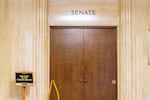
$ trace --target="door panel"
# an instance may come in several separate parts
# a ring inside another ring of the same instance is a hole
[[[55,80],[60,92],[61,96],[61,100],[83,100],[82,91],[83,93],[82,88],[83,90],[80,80],[82,76],[81,72],[83,59],[83,33],[81,29],[52,29],[51,34],[51,64],[50,71],[51,75],[50,76],[51,80]],[[57,100],[57,99],[53,91],[53,97],[52,95],[51,100]]]
[[[50,45],[51,49],[50,74],[50,78],[51,80],[55,80],[60,92],[61,98],[61,100],[117,100],[117,86],[116,84],[112,84],[112,80],[116,80],[117,78],[116,70],[117,64],[116,59],[116,46],[117,42],[116,40],[117,34],[116,29],[97,29],[99,28],[92,29],[89,28],[87,29],[79,27],[77,28],[70,27],[72,28],[67,28],[63,27],[59,28],[55,28],[51,29],[51,38]],[[54,89],[51,96],[51,100],[57,100]]]
[[[114,85],[112,84],[112,80],[116,80],[116,76],[115,72],[116,68],[116,46],[116,34],[114,31],[114,29],[87,29],[85,30],[84,31],[84,55],[85,69],[86,73],[85,78],[87,81],[85,85],[85,95],[86,99],[84,100],[117,100],[116,97],[117,93],[116,89],[116,85]]]

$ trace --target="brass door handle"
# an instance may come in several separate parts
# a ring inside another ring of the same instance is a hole
[[[89,81],[86,79],[84,79],[85,84],[87,82]]]
[[[81,79],[78,81],[82,82],[86,82],[85,83],[89,81],[86,79]]]
[[[83,79],[78,80],[81,82],[83,82]]]

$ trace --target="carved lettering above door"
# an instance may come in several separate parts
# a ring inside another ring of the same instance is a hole
[[[96,10],[71,10],[71,14],[74,15],[96,15]]]
[[[117,26],[118,22],[118,1],[116,0],[50,0],[48,5],[49,7],[48,11],[49,15],[48,18],[49,22],[49,26]]]

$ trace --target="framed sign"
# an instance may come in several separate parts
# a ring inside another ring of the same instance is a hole
[[[17,72],[15,73],[16,79],[16,85],[19,86],[29,86],[33,85],[33,73],[31,72]]]

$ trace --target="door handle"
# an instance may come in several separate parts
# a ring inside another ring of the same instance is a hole
[[[83,79],[78,80],[81,82],[83,82]]]
[[[88,80],[84,78],[85,79],[81,79],[78,81],[83,82],[87,83],[88,81]]]
[[[114,85],[118,83],[117,82],[116,80],[112,80],[112,84]]]
[[[89,81],[86,79],[84,79],[84,82],[87,83]]]

